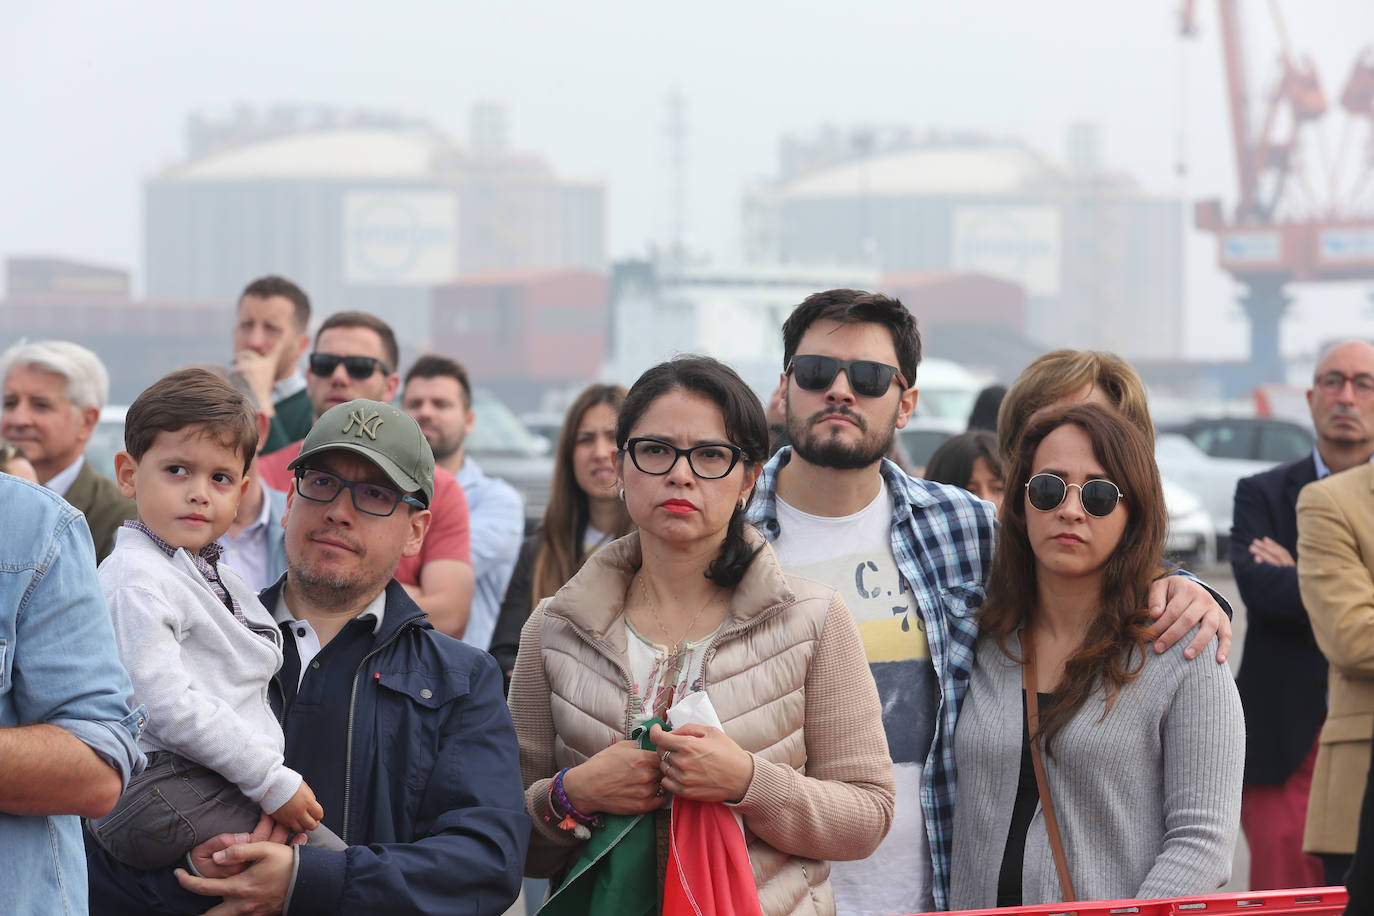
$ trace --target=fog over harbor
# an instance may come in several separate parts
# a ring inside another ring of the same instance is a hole
[[[8,88],[0,102],[8,130],[0,169],[0,255],[54,255],[131,269],[135,293],[145,288],[141,183],[184,159],[187,116],[300,103],[388,111],[429,122],[464,145],[473,104],[490,100],[506,107],[512,149],[539,154],[560,176],[605,183],[607,259],[638,256],[670,245],[674,232],[673,187],[682,181],[681,235],[689,252],[718,264],[739,263],[744,246],[740,201],[749,190],[776,177],[781,138],[895,125],[919,135],[968,133],[1013,140],[1051,161],[1064,162],[1071,125],[1095,126],[1103,171],[1128,177],[1150,195],[1181,197],[1183,322],[1178,354],[1196,359],[1244,359],[1249,337],[1229,279],[1215,264],[1215,239],[1191,227],[1192,199],[1235,199],[1234,165],[1225,104],[1216,8],[1198,3],[1198,35],[1183,41],[1170,4],[1013,3],[1006,0],[968,6],[874,2],[851,8],[816,9],[787,3],[699,4],[689,10],[602,3],[440,4],[240,4],[203,8],[155,0],[117,9],[84,3],[0,4],[0,77]],[[1333,105],[1356,53],[1374,35],[1374,10],[1360,0],[1283,5],[1291,44],[1316,62]],[[1285,355],[1310,354],[1325,338],[1374,331],[1368,283],[1298,287],[1281,329]],[[1264,6],[1244,4],[1251,85],[1271,85],[1278,45]],[[683,100],[676,173],[668,99],[676,91]],[[1350,161],[1371,155],[1365,123],[1364,143]]]

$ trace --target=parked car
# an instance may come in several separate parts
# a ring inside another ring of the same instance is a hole
[[[1219,457],[1208,454],[1183,434],[1165,433],[1158,436],[1156,442],[1156,460],[1162,475],[1198,498],[1212,519],[1218,557],[1225,557],[1229,539],[1235,490],[1238,480],[1273,467],[1277,461],[1248,458]]]
[[[1215,526],[1211,516],[1198,498],[1189,491],[1167,479],[1162,479],[1162,488],[1168,514],[1168,527],[1165,546],[1165,554],[1168,559],[1192,570],[1212,565],[1217,557]]]
[[[550,493],[553,470],[552,448],[548,439],[531,433],[507,407],[488,392],[478,389],[473,396],[473,407],[476,417],[474,428],[465,445],[466,452],[477,460],[486,474],[506,480],[519,492],[524,502],[527,531],[531,530],[542,520]]]
[[[923,476],[924,469],[935,450],[948,438],[966,431],[966,420],[931,416],[913,416],[904,428],[898,431],[899,440],[909,461],[909,472],[915,476]]]
[[[1315,436],[1311,427],[1293,421],[1258,417],[1216,417],[1195,419],[1186,422],[1160,425],[1157,432],[1181,435],[1206,454],[1214,458],[1259,461],[1272,465],[1296,460],[1310,453],[1315,445]]]

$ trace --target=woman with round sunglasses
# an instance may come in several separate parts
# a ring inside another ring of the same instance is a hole
[[[561,588],[593,553],[634,528],[623,502],[618,497],[618,476],[614,468],[616,420],[626,393],[624,386],[600,383],[587,386],[574,400],[566,412],[556,448],[550,495],[541,524],[523,543],[501,607],[490,648],[508,680],[512,674],[519,646],[521,631],[535,605]]]
[[[1158,575],[1167,518],[1157,469],[1144,435],[1122,415],[1094,404],[1057,410],[1031,422],[1010,460],[993,571],[978,622],[982,631],[955,738],[959,777],[952,862],[952,907],[962,909],[1086,900],[1166,897],[1213,892],[1228,880],[1238,828],[1245,727],[1234,683],[1226,667],[1189,662],[1179,653],[1150,652],[1146,590]]]
[[[894,785],[876,690],[855,623],[834,589],[783,574],[763,537],[745,522],[745,507],[767,454],[768,430],[760,401],[733,370],[710,358],[685,356],[649,369],[629,391],[617,422],[618,465],[624,500],[637,531],[596,553],[561,591],[539,605],[525,627],[510,693],[533,832],[526,874],[562,876],[576,860],[603,815],[659,812],[673,797],[729,804],[742,820],[751,874],[765,915],[835,912],[826,860],[862,858],[878,845],[891,823]],[[680,699],[704,691],[724,730],[696,725],[650,730],[656,753],[628,740],[636,725],[663,716]],[[666,830],[666,812],[655,817],[657,831]],[[659,887],[667,863],[657,856]]]

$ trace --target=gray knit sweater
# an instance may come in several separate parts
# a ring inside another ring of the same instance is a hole
[[[1142,673],[1122,690],[1106,719],[1103,692],[1092,695],[1052,741],[1053,757],[1045,756],[1047,776],[1078,900],[1157,898],[1215,891],[1228,880],[1239,823],[1245,735],[1241,707],[1229,668],[1215,663],[1216,640],[1193,661],[1187,661],[1179,647],[1160,655],[1148,649]],[[1022,749],[1021,668],[986,636],[979,641],[975,665],[955,736],[958,777],[950,903],[953,909],[993,907],[1016,792]],[[1028,831],[1023,868],[1023,903],[1029,905],[1063,900],[1041,810],[1037,809]],[[1008,639],[1008,650],[1020,655],[1019,637]]]

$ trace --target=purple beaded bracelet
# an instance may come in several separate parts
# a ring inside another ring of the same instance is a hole
[[[572,817],[576,821],[582,824],[594,824],[599,821],[599,817],[595,815],[586,815],[573,806],[567,796],[564,786],[564,778],[569,769],[565,767],[555,775],[552,785],[552,798],[557,812],[563,815]]]

